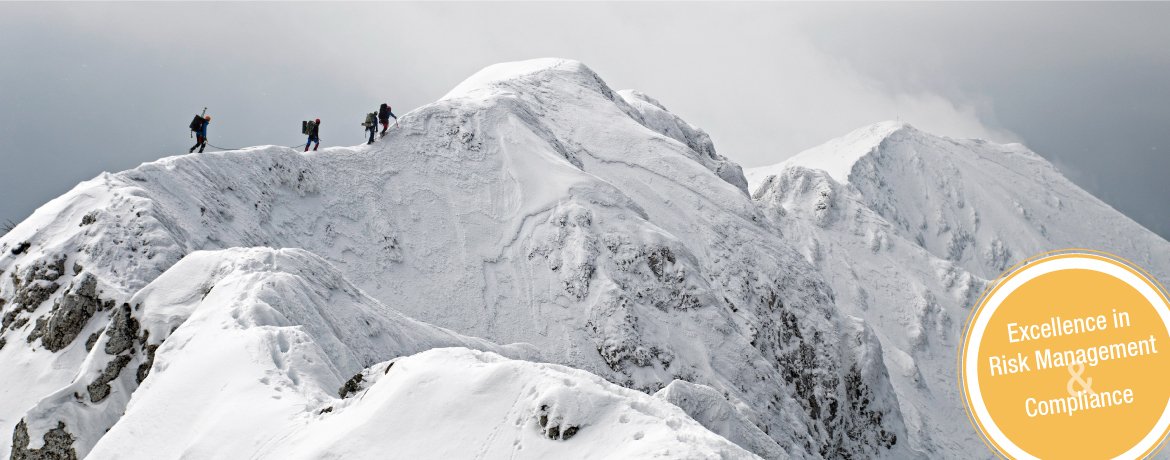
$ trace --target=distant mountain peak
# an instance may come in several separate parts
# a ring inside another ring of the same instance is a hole
[[[907,122],[890,120],[871,124],[857,129],[845,135],[799,153],[779,164],[750,169],[745,172],[751,188],[755,188],[768,176],[777,174],[790,165],[797,165],[812,169],[819,169],[826,172],[839,183],[845,184],[849,182],[849,176],[855,163],[878,148],[888,139],[903,135],[923,134]]]

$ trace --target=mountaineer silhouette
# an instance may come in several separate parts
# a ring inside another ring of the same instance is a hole
[[[312,145],[315,152],[319,146],[320,141],[319,136],[319,128],[321,121],[319,118],[314,121],[302,121],[302,133],[307,135],[308,139],[305,145],[305,152],[309,151],[309,146]]]
[[[204,115],[202,116],[196,115],[189,126],[191,130],[195,135],[196,139],[196,144],[189,149],[189,153],[193,153],[197,147],[200,153],[202,153],[207,144],[207,129],[211,119],[211,115]]]
[[[387,131],[389,122],[389,118],[392,117],[395,119],[395,125],[398,126],[397,117],[393,113],[389,104],[383,102],[379,109],[378,116],[379,120],[383,127],[381,132],[381,136],[385,136]]]

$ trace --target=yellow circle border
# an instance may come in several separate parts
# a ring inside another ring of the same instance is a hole
[[[956,366],[957,382],[963,398],[964,408],[969,421],[979,434],[981,439],[990,450],[1003,458],[1014,459],[987,434],[984,427],[972,409],[972,403],[967,390],[964,361],[968,351],[971,330],[988,300],[1012,277],[1035,265],[1060,258],[1086,257],[1113,264],[1128,271],[1147,283],[1162,299],[1166,304],[1170,306],[1170,296],[1164,286],[1149,273],[1138,265],[1122,257],[1103,251],[1081,248],[1067,248],[1042,253],[1026,258],[1005,270],[1000,276],[990,281],[980,297],[977,305],[968,316],[963,332],[962,345],[958,350]],[[1155,454],[1165,446],[1170,427],[1158,437],[1156,444],[1136,458],[1146,458]]]

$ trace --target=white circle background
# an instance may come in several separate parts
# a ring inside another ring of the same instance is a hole
[[[990,319],[1001,304],[1008,296],[1025,283],[1042,275],[1062,270],[1079,269],[1090,270],[1113,276],[1134,288],[1154,306],[1168,331],[1170,333],[1170,308],[1161,294],[1144,279],[1121,267],[1099,259],[1086,257],[1066,257],[1041,261],[1012,276],[1004,285],[997,289],[978,314],[970,331],[970,341],[964,353],[965,387],[969,396],[968,400],[985,433],[1002,449],[1012,457],[1019,459],[1033,459],[1037,458],[1014,444],[993,421],[984,402],[979,385],[978,366],[978,350]],[[1155,447],[1170,426],[1170,399],[1153,429],[1136,445],[1116,458],[1121,459],[1135,459]]]

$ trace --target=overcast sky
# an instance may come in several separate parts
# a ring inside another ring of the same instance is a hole
[[[473,3],[402,4],[232,3],[0,3],[0,220],[20,221],[43,203],[103,171],[120,171],[160,157],[183,153],[192,144],[186,124],[205,105],[213,116],[210,143],[223,147],[301,143],[299,120],[321,117],[323,146],[362,143],[361,117],[387,100],[399,115],[434,100],[478,69],[496,62],[553,56],[582,60],[616,89],[634,88],[654,96],[674,112],[710,133],[718,151],[748,167],[770,164],[868,123],[899,118],[936,134],[1022,142],[1050,160],[1078,184],[1165,237],[1170,238],[1170,37],[1170,4],[937,4]]]

